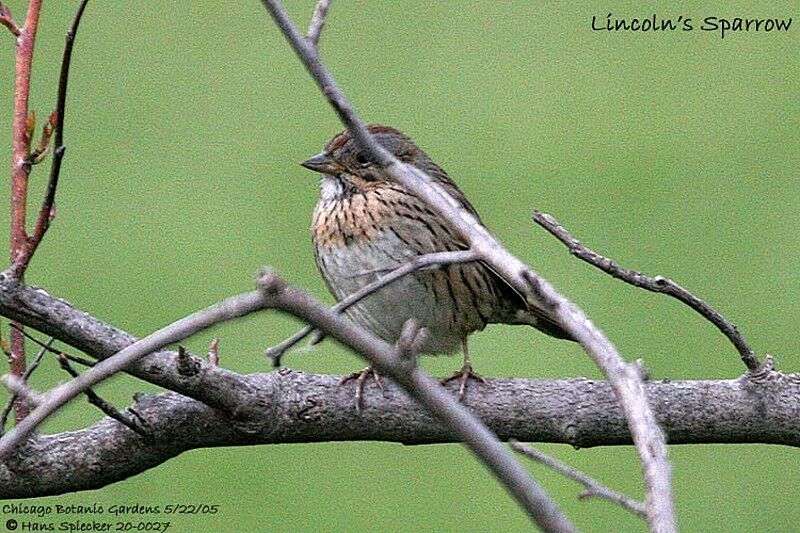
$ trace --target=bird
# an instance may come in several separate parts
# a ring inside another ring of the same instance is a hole
[[[338,302],[389,272],[425,254],[464,250],[470,248],[458,231],[417,196],[395,181],[362,149],[354,137],[346,130],[333,137],[320,153],[302,162],[301,166],[321,174],[319,198],[313,213],[311,231],[315,258],[318,269],[332,295]],[[547,311],[530,303],[483,261],[474,261],[418,270],[381,288],[346,310],[349,319],[391,344],[397,341],[407,320],[413,319],[428,332],[420,351],[424,354],[452,354],[461,349],[463,356],[463,368],[441,383],[459,380],[459,400],[464,400],[468,379],[485,380],[473,370],[467,347],[467,337],[493,323],[529,325],[553,337],[574,340]],[[371,124],[366,127],[373,139],[397,159],[424,172],[482,225],[478,213],[449,175],[406,135],[387,125]],[[359,406],[365,377],[374,370],[367,369],[344,379],[357,377],[356,402]],[[381,384],[379,376],[374,372],[373,377]]]

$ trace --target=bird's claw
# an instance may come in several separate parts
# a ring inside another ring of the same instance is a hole
[[[465,396],[468,380],[473,379],[484,384],[486,383],[486,379],[482,376],[474,371],[471,363],[465,362],[461,369],[453,374],[453,375],[440,380],[441,385],[445,385],[451,381],[458,380],[460,384],[459,388],[458,399],[459,402],[463,402]]]
[[[366,382],[370,375],[382,391],[384,390],[382,377],[374,367],[368,367],[360,371],[355,372],[342,378],[340,382],[340,386],[352,380],[356,381],[355,402],[356,411],[360,413],[363,406],[363,392]]]

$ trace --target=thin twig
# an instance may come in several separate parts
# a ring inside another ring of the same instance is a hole
[[[213,367],[219,367],[219,338],[214,338],[211,342],[209,348],[208,357],[209,365]]]
[[[28,176],[30,169],[28,158],[31,140],[28,133],[30,84],[33,55],[39,16],[43,0],[30,0],[24,26],[20,30],[17,42],[15,76],[15,87],[12,150],[13,150],[11,179],[12,183],[12,202],[11,217],[12,221],[11,240],[11,261],[16,263],[27,246],[26,219],[26,204],[28,185]],[[21,370],[17,375],[23,375]]]
[[[41,242],[55,215],[55,198],[62,162],[66,147],[63,143],[63,138],[67,91],[73,46],[88,0],[83,0],[79,6],[70,29],[66,34],[59,81],[55,114],[54,137],[54,149],[49,178],[46,190],[32,234],[28,239],[23,251],[17,258],[12,266],[12,275],[19,276],[26,270],[29,262]]]
[[[0,3],[0,23],[7,28],[13,35],[18,37],[20,34],[20,30],[17,24],[13,18],[12,14],[9,7],[2,3]]]
[[[28,367],[24,375],[25,380],[29,379],[33,373],[38,367],[43,359],[45,353],[52,350],[51,345],[55,342],[55,338],[51,337],[48,341],[41,346],[40,350],[32,362]]]
[[[89,368],[93,367],[98,363],[95,361],[93,361],[86,358],[74,355],[64,351],[57,350],[54,351],[57,355],[62,356],[69,360],[73,362]]]
[[[93,367],[97,362],[78,356],[74,355],[64,351],[51,348],[51,344],[56,338],[51,338],[51,342],[44,343],[28,333],[17,324],[12,323],[11,328],[16,329],[22,333],[25,337],[39,346],[45,351],[52,353],[58,356],[62,356],[71,361],[87,367]]]
[[[29,132],[29,104],[32,63],[39,17],[43,0],[30,0],[24,24],[19,30],[16,43],[15,86],[12,132],[11,211],[10,253],[12,265],[16,264],[21,255],[25,253],[28,238],[26,226],[26,214],[28,183],[30,168],[28,160],[31,139]],[[18,331],[12,330],[10,334],[10,374],[22,378],[26,369],[26,362],[24,338]],[[17,403],[14,408],[15,420],[18,421],[27,416],[29,410],[25,404]],[[21,279],[24,269],[16,276]]]
[[[644,504],[606,487],[578,470],[530,446],[524,444],[514,439],[509,439],[509,444],[514,450],[583,485],[586,489],[579,495],[581,499],[585,498],[596,497],[611,501],[646,519],[646,510]]]
[[[51,350],[52,343],[55,342],[55,338],[51,337],[47,343],[42,344],[40,349],[33,361],[27,368],[23,378],[26,382],[29,379],[33,372],[37,369],[46,353]],[[0,436],[4,434],[9,415],[13,407],[14,403],[17,399],[17,395],[12,395],[5,407],[0,415]],[[23,332],[24,335],[30,337],[28,334]],[[14,327],[20,327],[15,324]],[[37,340],[36,342],[41,342]]]
[[[0,378],[9,391],[27,405],[33,407],[41,405],[44,401],[44,396],[31,388],[26,384],[24,380],[17,376],[7,374]]]
[[[420,269],[459,263],[471,262],[477,260],[477,255],[470,250],[432,253],[418,256],[408,262],[376,280],[366,285],[359,290],[349,295],[330,309],[340,314],[366,297],[393,282]],[[315,330],[312,326],[307,326],[277,345],[266,350],[265,355],[271,359],[274,367],[280,367],[282,356],[290,349]]]
[[[264,5],[332,107],[360,147],[390,178],[404,187],[423,201],[456,230],[487,265],[522,294],[530,296],[530,304],[542,307],[577,340],[609,380],[626,415],[642,466],[647,494],[648,522],[652,532],[671,533],[677,530],[672,493],[671,473],[663,431],[659,427],[647,399],[639,372],[625,364],[614,346],[580,309],[560,294],[545,280],[505,249],[474,216],[464,209],[426,174],[417,168],[400,162],[376,142],[323,63],[316,51],[296,29],[278,0],[261,0]]]
[[[326,17],[332,0],[319,0],[315,8],[307,33],[306,38],[311,46],[318,48],[320,37],[326,21]]]
[[[93,388],[88,388],[83,391],[87,398],[89,403],[99,408],[103,413],[124,425],[141,436],[148,437],[148,433],[141,425],[140,420],[117,410],[114,406],[104,400],[91,389]],[[76,378],[80,375],[70,364],[68,359],[61,354],[58,359],[61,368],[67,372],[71,377]]]
[[[742,360],[748,369],[752,371],[758,368],[759,364],[754,352],[734,325],[706,303],[672,280],[661,276],[649,277],[635,270],[624,268],[611,259],[601,255],[586,247],[574,237],[550,214],[536,211],[533,215],[533,220],[550,233],[566,246],[571,254],[614,277],[632,285],[653,292],[665,294],[677,299],[691,308],[709,321],[730,340],[740,355]]]

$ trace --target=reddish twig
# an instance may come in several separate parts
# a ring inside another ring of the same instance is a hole
[[[30,0],[24,26],[18,29],[16,55],[14,104],[12,134],[11,213],[10,252],[12,264],[16,263],[27,247],[26,208],[28,181],[30,166],[28,159],[30,151],[29,116],[29,102],[32,62],[39,16],[43,0]],[[19,331],[12,329],[10,333],[10,354],[9,363],[11,375],[22,379],[26,370],[26,362],[24,338]],[[14,406],[15,421],[19,421],[29,414],[29,408],[19,401]]]
[[[15,76],[15,89],[12,134],[12,169],[11,180],[12,184],[11,233],[11,260],[16,263],[27,245],[26,220],[26,207],[29,167],[28,157],[30,152],[29,117],[29,104],[31,69],[38,21],[42,0],[31,0],[29,4],[25,24],[21,29],[17,41]]]
[[[87,0],[82,1],[67,37],[62,64],[55,116],[51,115],[50,119],[43,130],[42,139],[37,147],[35,157],[31,157],[31,145],[34,117],[29,111],[30,81],[35,40],[42,0],[30,0],[24,27],[18,30],[15,81],[14,114],[12,136],[12,194],[10,247],[11,251],[11,275],[21,280],[31,259],[54,215],[55,192],[64,151],[63,140],[63,123],[69,67],[73,43]],[[32,235],[27,234],[26,213],[29,174],[33,161],[43,156],[52,131],[55,130],[55,149],[47,191]],[[10,374],[20,377],[24,375],[26,366],[24,338],[19,329],[12,329],[10,336]],[[20,404],[15,409],[15,418],[18,422],[28,414],[27,406]],[[5,7],[0,16],[10,20],[10,13]]]
[[[10,330],[10,350],[9,365],[11,375],[19,377],[24,375],[26,370],[26,359],[24,337],[16,330]],[[15,421],[18,422],[23,419],[28,415],[29,411],[28,407],[24,404],[15,401],[13,407]]]
[[[82,17],[88,0],[83,0],[79,6],[70,29],[66,35],[58,88],[56,109],[50,118],[50,124],[54,132],[54,148],[50,174],[46,190],[32,234],[26,238],[26,244],[13,261],[11,272],[13,276],[20,277],[24,274],[33,255],[41,242],[55,215],[55,197],[63,158],[66,148],[63,143],[64,122],[67,91],[73,46]],[[43,151],[43,147],[37,147],[37,151]]]
[[[9,8],[5,4],[0,3],[0,24],[6,27],[13,35],[18,37],[20,34],[20,30],[13,17]]]
[[[734,325],[728,321],[717,311],[672,280],[661,276],[649,277],[637,271],[621,267],[618,263],[591,250],[583,245],[575,238],[550,214],[534,211],[533,220],[549,232],[565,245],[571,254],[614,277],[632,285],[653,292],[665,294],[677,299],[687,305],[709,321],[721,331],[732,343],[739,353],[742,360],[750,371],[757,370],[759,363],[753,351]]]
[[[211,341],[209,349],[208,356],[209,365],[213,367],[219,367],[219,338],[215,338]]]

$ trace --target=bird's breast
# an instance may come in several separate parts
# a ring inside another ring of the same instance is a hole
[[[348,246],[355,243],[366,243],[375,237],[385,219],[384,207],[380,202],[380,198],[374,195],[360,194],[355,194],[336,200],[320,200],[315,209],[313,217],[312,232],[315,246],[326,248],[342,246]]]

